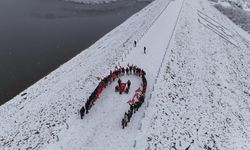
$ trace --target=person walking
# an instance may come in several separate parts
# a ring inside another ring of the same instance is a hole
[[[137,43],[138,42],[134,41],[134,47],[136,47]]]
[[[144,45],[144,54],[146,54],[146,47]]]

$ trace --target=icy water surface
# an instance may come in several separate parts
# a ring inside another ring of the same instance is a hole
[[[149,3],[147,2],[138,2],[135,0],[128,0],[115,3],[96,5],[87,5],[61,1],[62,0],[0,0],[0,105],[4,103],[55,69],[60,65],[67,61],[88,47],[108,32],[123,22],[130,16],[144,7]]]

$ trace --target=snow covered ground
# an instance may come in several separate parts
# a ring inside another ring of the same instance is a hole
[[[76,150],[81,149],[92,150],[107,149],[111,150],[124,149],[155,149],[159,150],[174,149],[208,149],[249,149],[250,137],[250,109],[248,100],[250,96],[250,48],[249,35],[235,25],[227,18],[221,14],[205,0],[156,0],[144,9],[130,18],[125,22],[106,35],[92,46],[5,104],[0,107],[0,149],[51,149]],[[114,92],[115,84],[111,84],[102,94],[87,116],[81,121],[78,112],[80,108],[98,84],[96,77],[105,77],[117,64],[124,66],[128,63],[135,64],[144,69],[147,73],[148,87],[146,93],[146,101],[136,114],[134,114],[131,121],[126,129],[121,129],[121,120],[128,107],[127,101],[132,97],[134,91],[142,81],[138,77],[130,76],[125,76],[121,78],[124,82],[128,79],[132,80],[132,89],[128,95],[120,95]],[[138,43],[137,47],[132,47],[135,39]],[[142,53],[145,45],[147,49],[147,54]]]
[[[212,4],[219,4],[223,6],[224,7],[239,8],[248,12],[250,11],[250,6],[249,8],[250,4],[250,1],[248,0],[208,0],[212,2]]]
[[[236,149],[246,150],[250,149],[250,125],[249,121],[250,111],[249,103],[250,93],[250,52],[249,41],[242,35],[243,31],[231,22],[229,19],[222,15],[205,1],[201,0],[186,0],[182,12],[173,40],[170,47],[167,52],[163,67],[162,67],[158,81],[155,87],[145,119],[142,134],[146,134],[147,140],[147,144],[146,149],[209,149],[225,149],[229,150]]]

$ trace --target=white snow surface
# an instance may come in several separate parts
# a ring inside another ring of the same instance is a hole
[[[250,150],[250,117],[249,101],[250,95],[250,44],[245,32],[234,24],[214,8],[209,5],[207,1],[203,0],[185,0],[184,4],[176,30],[175,35],[167,52],[161,71],[150,100],[149,107],[146,112],[143,129],[141,134],[147,137],[147,144],[146,149],[190,149],[195,150],[200,149],[231,150],[235,149],[246,150]]]
[[[106,35],[92,46],[5,104],[0,107],[0,149],[24,149],[101,150],[106,149],[110,150],[153,149],[161,150],[176,149],[194,150],[201,149],[224,149],[229,150],[237,149],[246,150],[250,149],[250,109],[249,105],[250,91],[250,48],[249,35],[210,5],[206,0],[156,0],[141,11],[130,18],[125,22]],[[125,83],[129,78],[132,82],[130,93],[121,95],[114,92],[115,83],[108,86],[100,96],[88,115],[81,120],[78,113],[80,108],[99,82],[95,77],[104,77],[118,64],[125,67],[128,63],[135,64],[145,70],[147,74],[148,86],[146,93],[146,101],[133,117],[127,128],[121,129],[121,120],[125,111],[129,109],[127,102],[132,96],[134,91],[141,83],[140,77],[132,76],[126,76],[120,77]],[[143,46],[147,46],[147,54],[143,53]],[[132,47],[135,39],[138,43],[137,47]]]

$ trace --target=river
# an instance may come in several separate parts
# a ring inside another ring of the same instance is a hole
[[[146,6],[150,2],[143,2],[135,0],[126,0],[114,3],[94,5],[88,5],[62,1],[63,0],[1,0],[0,3],[0,105],[6,102],[43,77],[70,59],[75,56],[88,47],[104,35],[120,24],[132,15]]]

